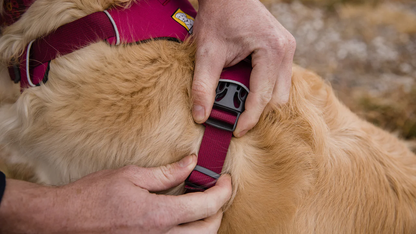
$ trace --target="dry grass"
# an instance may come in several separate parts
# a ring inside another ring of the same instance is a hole
[[[411,34],[416,33],[416,14],[409,10],[399,8],[394,5],[388,4],[380,4],[373,6],[368,4],[360,5],[356,5],[348,4],[350,5],[345,5],[339,8],[339,12],[341,19],[345,19],[347,20],[351,19],[358,18],[365,21],[365,24],[375,26],[391,26],[395,28],[402,33]]]
[[[372,95],[364,91],[364,90],[352,92],[349,90],[340,91],[339,96],[350,109],[362,117],[368,120],[376,125],[393,132],[405,139],[416,139],[416,89],[412,89],[410,92],[406,92],[403,87],[394,90],[381,93],[376,95]]]
[[[374,6],[385,2],[406,3],[413,1],[414,0],[261,0],[263,3],[268,4],[279,3],[277,2],[291,3],[295,1],[297,1],[305,5],[312,6],[320,7],[321,8],[334,9],[334,7],[341,5],[347,4],[352,5],[372,5]]]

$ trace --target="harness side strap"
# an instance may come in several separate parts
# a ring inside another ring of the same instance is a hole
[[[21,85],[22,89],[39,85],[44,77],[48,66],[48,62],[59,56],[65,55],[98,41],[105,40],[111,45],[118,45],[122,43],[136,43],[159,38],[171,39],[177,41],[184,41],[191,33],[196,12],[188,1],[184,0],[150,0],[146,1],[137,1],[127,8],[121,7],[112,8],[101,12],[96,12],[62,26],[43,38],[39,38],[30,43],[19,60],[19,64],[13,67],[9,67],[10,78],[15,82],[21,81]]]
[[[58,53],[61,56],[68,54],[76,50],[86,46],[94,42],[117,36],[112,24],[108,16],[103,12],[96,12],[80,19],[59,27],[54,34],[52,33],[45,37],[37,40],[33,43],[31,50],[31,60],[38,62],[32,65],[37,66],[56,58]]]
[[[16,83],[20,81],[22,90],[25,88],[38,85],[43,81],[49,66],[49,62],[59,56],[63,56],[88,45],[91,43],[105,39],[115,37],[115,32],[113,26],[107,15],[103,12],[97,12],[62,26],[58,28],[55,32],[31,42],[24,52],[19,61],[19,65],[9,67],[9,73],[11,78]]]

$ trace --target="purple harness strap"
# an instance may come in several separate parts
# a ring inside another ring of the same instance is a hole
[[[16,83],[20,81],[22,90],[26,88],[39,85],[42,81],[46,81],[47,73],[49,62],[59,56],[63,56],[97,41],[106,40],[112,45],[118,45],[121,43],[133,43],[151,39],[164,38],[168,38],[178,41],[182,41],[186,39],[192,31],[193,21],[196,16],[196,12],[190,3],[185,0],[150,0],[146,1],[138,1],[128,8],[115,8],[107,11],[94,13],[60,27],[54,32],[42,38],[36,40],[29,43],[23,54],[19,59],[19,65],[9,68],[9,72],[10,76]]]
[[[206,127],[198,155],[198,161],[197,166],[185,182],[185,186],[187,192],[196,191],[203,191],[215,185],[216,181],[219,177],[228,151],[229,145],[239,117],[244,110],[245,100],[249,91],[249,80],[252,68],[250,62],[243,61],[232,67],[226,69],[222,72],[219,84],[216,91],[216,97],[212,111],[209,118],[204,125]]]
[[[92,14],[58,28],[55,32],[50,34],[43,38],[30,42],[20,59],[20,63],[17,69],[14,67],[9,68],[10,77],[16,82],[20,81],[21,88],[22,90],[29,87],[38,85],[43,81],[47,71],[49,61],[55,59],[56,57],[65,55],[82,48],[91,43],[114,36],[114,29],[108,17],[102,12],[97,12]]]
[[[59,56],[63,56],[97,41],[105,40],[112,45],[118,45],[122,43],[132,43],[160,38],[181,41],[185,40],[192,31],[193,21],[196,16],[196,12],[187,0],[144,0],[135,2],[129,9],[117,8],[102,12],[97,12],[62,26],[52,33],[29,43],[23,54],[19,59],[19,64],[9,68],[9,74],[16,83],[20,81],[22,91],[26,88],[39,85],[42,81],[46,83],[50,61]],[[186,181],[187,192],[196,191],[201,191],[214,186],[221,173],[231,139],[240,115],[244,110],[245,100],[249,91],[249,80],[251,72],[251,62],[243,61],[234,66],[223,70],[216,92],[216,99],[210,116],[204,125],[206,127],[199,152],[198,164]]]
[[[186,189],[193,191],[202,191],[215,185],[216,181],[220,176],[224,163],[232,136],[232,132],[225,130],[207,124],[203,124],[206,126],[198,155],[198,162],[196,167],[186,181]],[[216,116],[217,119],[232,123],[233,125],[236,120],[236,116],[220,110],[213,109],[211,113],[210,117]]]

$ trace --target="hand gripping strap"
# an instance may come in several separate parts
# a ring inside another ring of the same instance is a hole
[[[197,166],[185,182],[185,186],[187,192],[196,191],[203,191],[215,185],[216,181],[221,173],[228,150],[232,135],[239,117],[240,113],[244,111],[245,100],[249,90],[249,81],[251,70],[251,64],[247,61],[243,61],[232,67],[226,69],[222,72],[220,82],[216,91],[216,99],[210,117],[204,125],[206,127],[199,152]]]

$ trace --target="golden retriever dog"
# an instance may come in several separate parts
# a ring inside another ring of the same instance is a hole
[[[129,4],[130,0],[36,0],[19,21],[3,29],[0,39],[0,104],[0,144],[5,149],[1,155],[10,175],[18,176],[15,170],[25,164],[26,178],[34,182],[50,185],[63,185],[96,171],[133,164],[144,167],[160,166],[180,160],[184,156],[198,152],[204,129],[203,125],[196,124],[191,115],[191,88],[196,48],[191,39],[183,43],[161,40],[129,45],[111,46],[102,41],[53,60],[49,73],[49,81],[37,87],[26,89],[21,95],[18,87],[9,78],[7,67],[16,56],[20,55],[30,41],[47,34],[60,26],[97,11],[102,11],[112,6]],[[330,86],[314,73],[294,65],[290,98],[287,104],[277,107],[269,106],[256,126],[242,138],[232,138],[223,172],[232,175],[233,196],[226,208],[219,233],[416,233],[416,157],[398,138],[359,118],[338,101]],[[184,192],[182,185],[170,193],[177,194]]]

